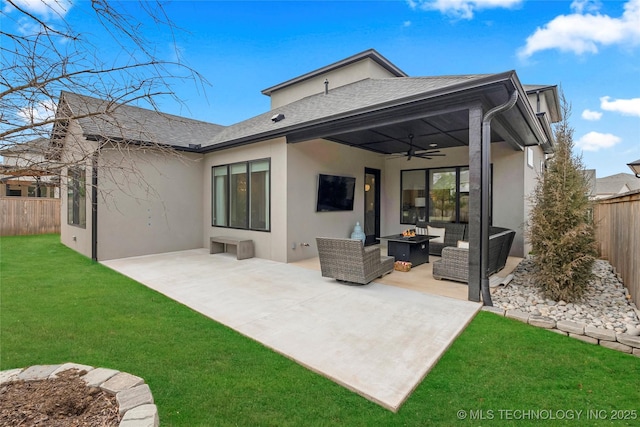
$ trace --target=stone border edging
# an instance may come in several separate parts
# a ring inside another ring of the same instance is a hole
[[[97,387],[109,394],[116,396],[119,413],[122,417],[118,427],[159,427],[159,421],[158,412],[149,387],[142,378],[127,373],[105,368],[95,368],[90,366],[73,363],[66,363],[57,365],[36,365],[29,367],[0,371],[0,384],[21,380],[26,381],[37,381],[56,378],[58,373],[71,369],[84,370],[88,372],[81,377],[89,387]]]
[[[636,336],[623,333],[617,333],[611,330],[591,326],[584,323],[565,320],[557,321],[549,317],[533,315],[520,310],[505,310],[499,307],[491,306],[483,306],[482,310],[520,321],[534,326],[542,328],[589,343],[601,346],[640,357],[640,336]]]

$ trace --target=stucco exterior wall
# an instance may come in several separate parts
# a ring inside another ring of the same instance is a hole
[[[381,178],[384,182],[385,171],[384,169],[385,161],[383,156],[364,150],[323,140],[314,140],[287,146],[287,169],[288,173],[287,188],[287,232],[288,238],[286,242],[287,261],[291,262],[317,256],[316,237],[350,237],[356,222],[364,223],[364,184],[365,168],[381,169]],[[316,212],[318,174],[325,174],[356,177],[354,211],[328,212]],[[382,195],[385,190],[384,185],[381,189]],[[380,196],[384,205],[384,195]]]
[[[62,162],[68,164],[76,162],[85,169],[86,184],[85,188],[86,192],[86,204],[85,208],[86,224],[84,227],[68,224],[68,168],[64,167],[61,172],[60,196],[61,202],[61,213],[60,217],[61,225],[61,243],[88,257],[92,257],[92,226],[91,203],[91,178],[92,174],[91,153],[97,149],[97,143],[85,140],[80,129],[76,121],[70,121],[68,131],[64,141],[65,149],[62,155]]]
[[[271,95],[271,109],[276,108],[311,95],[324,92],[325,88],[324,82],[326,78],[329,82],[329,90],[338,87],[368,78],[381,78],[396,77],[370,58],[363,60],[303,81],[291,86],[275,91]]]
[[[227,236],[254,240],[255,257],[269,259],[281,262],[287,262],[287,213],[286,209],[287,193],[287,174],[286,155],[287,145],[284,138],[278,138],[272,140],[212,153],[205,155],[204,164],[204,171],[201,178],[203,182],[203,226],[204,232],[201,238],[201,246],[209,248],[209,238],[215,236]],[[269,158],[271,162],[270,170],[271,180],[270,232],[246,230],[212,226],[212,167],[214,166],[261,159]]]
[[[525,156],[524,177],[524,221],[525,219],[524,231],[526,234],[527,225],[533,204],[531,199],[543,171],[545,159],[545,155],[541,147],[530,147],[530,152],[533,156],[530,162],[528,159],[528,155]],[[523,256],[526,256],[531,250],[531,246],[525,237],[524,241]]]
[[[186,153],[153,153],[148,150],[130,150],[125,154],[117,150],[101,150],[98,180],[98,259],[102,260],[191,249],[202,247],[203,186],[202,182],[203,168],[203,155]],[[119,163],[125,166],[121,169],[116,168]]]
[[[492,143],[493,182],[493,225],[517,230],[511,250],[511,255],[523,257],[524,234],[524,206],[525,202],[524,185],[524,166],[526,162],[525,156],[526,151],[516,151],[506,143]]]

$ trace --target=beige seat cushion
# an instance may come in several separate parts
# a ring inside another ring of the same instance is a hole
[[[431,242],[436,243],[444,243],[445,228],[438,228],[430,226],[427,226],[428,231],[428,235],[435,236],[439,236],[436,238],[431,240]]]

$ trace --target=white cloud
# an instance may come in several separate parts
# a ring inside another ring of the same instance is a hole
[[[640,44],[640,0],[629,0],[624,6],[624,13],[617,18],[601,14],[597,11],[598,3],[585,0],[578,0],[573,2],[571,6],[574,13],[556,17],[542,28],[538,28],[526,41],[526,45],[519,50],[518,55],[521,59],[525,59],[540,51],[551,49],[558,49],[565,52],[573,52],[577,54],[590,53],[597,53],[600,46],[607,46],[617,44],[628,44],[633,45]]]
[[[18,111],[18,116],[27,124],[37,124],[53,118],[55,115],[56,106],[55,102],[51,100],[41,101],[35,105],[24,108]]]
[[[577,13],[581,14],[585,12],[597,12],[601,5],[600,1],[594,0],[574,0],[571,4],[571,10]]]
[[[16,6],[43,19],[47,20],[53,18],[63,18],[72,6],[72,0],[13,0]],[[6,12],[13,10],[10,4],[6,2],[5,11]]]
[[[582,113],[581,117],[586,120],[592,121],[596,121],[600,120],[602,116],[602,112],[592,111],[588,109],[585,109]]]
[[[410,21],[404,21],[403,23],[403,27],[410,27],[412,24],[412,22]]]
[[[601,149],[605,149],[610,148],[622,141],[620,137],[607,133],[601,133],[592,131],[584,135],[576,141],[576,146],[581,149],[585,151],[598,151]]]
[[[407,2],[412,9],[432,10],[436,10],[448,15],[461,19],[472,19],[476,10],[498,8],[509,8],[522,3],[523,0],[407,0]]]
[[[601,107],[603,110],[616,112],[620,113],[624,115],[640,117],[640,98],[624,99],[611,100],[610,96],[605,96],[600,98],[601,103]]]

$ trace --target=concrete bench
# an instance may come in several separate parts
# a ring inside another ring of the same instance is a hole
[[[210,237],[210,254],[228,252],[235,253],[238,260],[250,258],[254,257],[254,248],[252,240],[246,240],[222,236]],[[235,247],[233,251],[229,251],[229,246]]]

